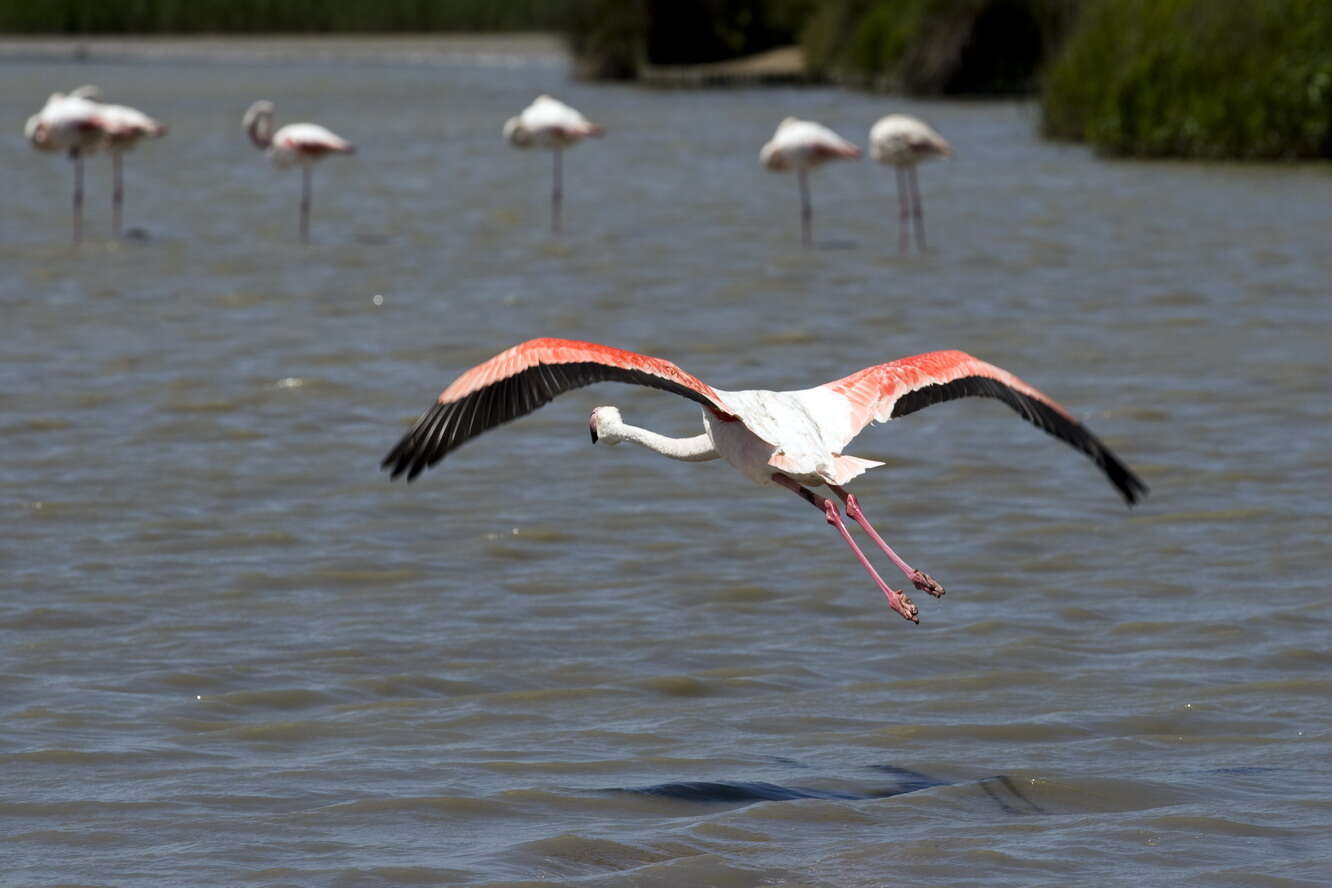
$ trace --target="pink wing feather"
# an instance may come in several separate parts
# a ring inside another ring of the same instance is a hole
[[[422,416],[382,461],[382,467],[390,469],[393,478],[406,471],[409,480],[476,435],[537,409],[563,392],[598,382],[611,381],[642,385],[674,392],[695,401],[728,419],[732,412],[711,387],[669,361],[595,343],[553,338],[540,338],[521,343],[466,371],[442,392],[435,405]]]
[[[1130,505],[1147,493],[1148,487],[1087,428],[1077,421],[1062,405],[1003,369],[955,349],[925,353],[865,368],[847,377],[825,384],[824,388],[842,396],[849,402],[852,437],[872,421],[884,422],[941,402],[969,396],[996,398],[1009,406],[1026,420],[1091,457]]]
[[[1071,420],[1071,416],[1064,407],[1009,372],[958,350],[944,350],[925,353],[871,366],[838,380],[828,383],[824,387],[845,396],[852,404],[852,427],[857,433],[872,421],[883,422],[919,408],[895,412],[903,396],[934,386],[942,386],[967,378],[982,378],[992,380],[1046,405]]]
[[[440,404],[455,401],[506,378],[512,377],[539,365],[591,363],[622,370],[639,371],[692,390],[702,396],[723,413],[729,413],[729,409],[711,387],[669,361],[601,344],[557,338],[538,338],[521,343],[468,370],[446,388],[439,397]]]

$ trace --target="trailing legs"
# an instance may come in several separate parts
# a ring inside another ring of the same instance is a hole
[[[845,503],[847,515],[864,529],[880,548],[911,581],[916,588],[938,598],[945,594],[944,588],[930,576],[910,566],[883,540],[864,515],[855,496],[844,488],[836,485],[830,485],[830,489]]]
[[[826,521],[836,529],[844,541],[851,549],[858,560],[887,598],[889,606],[906,619],[914,623],[918,623],[918,608],[905,594],[888,586],[871,564],[852,538],[842,519],[836,502],[815,493],[788,476],[781,473],[775,473],[771,476],[775,482],[800,496],[812,505],[824,512]]]

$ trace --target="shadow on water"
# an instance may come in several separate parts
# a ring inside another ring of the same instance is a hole
[[[1045,810],[1025,796],[1005,774],[981,779],[977,784],[1004,813],[1017,815],[1024,814],[1045,814]]]
[[[881,799],[942,786],[959,785],[909,769],[891,765],[874,765],[869,768],[886,776],[891,782],[867,786],[862,789],[825,789],[784,785],[763,781],[674,781],[639,787],[609,788],[602,792],[627,793],[704,804],[732,804],[743,805],[766,801],[785,801],[803,799],[846,800]],[[979,779],[976,783],[983,793],[1006,814],[1045,814],[1043,809],[1024,795],[1008,776],[999,775]]]

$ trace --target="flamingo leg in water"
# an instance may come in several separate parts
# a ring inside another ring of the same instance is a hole
[[[910,212],[909,203],[909,194],[907,186],[905,168],[901,166],[895,166],[899,205],[899,253],[905,254],[909,251],[910,243],[910,237],[908,228]]]
[[[302,194],[300,206],[300,238],[302,243],[309,243],[309,219],[311,206],[312,186],[312,164],[305,162],[302,166]]]
[[[808,171],[803,167],[798,170],[798,179],[801,201],[802,245],[807,248],[812,246],[812,206],[809,189],[808,178]]]
[[[122,155],[120,151],[112,151],[113,175],[113,191],[112,196],[113,218],[113,236],[118,239],[122,233],[123,198],[124,194],[123,185]]]
[[[557,145],[553,151],[553,180],[551,200],[551,233],[558,235],[561,231],[561,214],[563,194],[562,179],[562,148]]]
[[[860,525],[894,563],[912,582],[915,587],[936,597],[941,597],[945,592],[944,588],[930,576],[909,566],[880,536],[861,511],[857,498],[844,488],[836,485],[829,485],[833,492],[845,502],[847,515]]]
[[[887,598],[890,607],[911,622],[918,623],[918,608],[905,594],[888,586],[871,564],[860,548],[855,543],[841,518],[836,502],[817,494],[801,485],[793,479],[780,473],[774,473],[772,477],[774,481],[792,491],[824,512],[826,521],[835,528],[877,585]]]
[[[82,154],[79,148],[75,148],[70,151],[70,156],[73,162],[75,170],[75,180],[73,196],[73,239],[75,243],[81,242],[82,238],[83,204],[84,200],[84,188],[83,161]]]
[[[912,208],[912,213],[915,229],[918,249],[922,252],[926,251],[925,235],[923,217],[923,208],[918,183],[916,167],[912,166],[909,170],[909,180]]]

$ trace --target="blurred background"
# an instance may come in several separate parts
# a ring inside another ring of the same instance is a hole
[[[830,82],[915,96],[1038,95],[1042,130],[1050,137],[1086,141],[1106,153],[1140,156],[1261,159],[1332,157],[1332,6],[1321,0],[823,0],[450,0],[334,0],[327,2],[248,0],[111,0],[6,0],[0,4],[0,32],[42,34],[330,33],[552,31],[565,35],[578,77],[694,85],[749,81]]]

